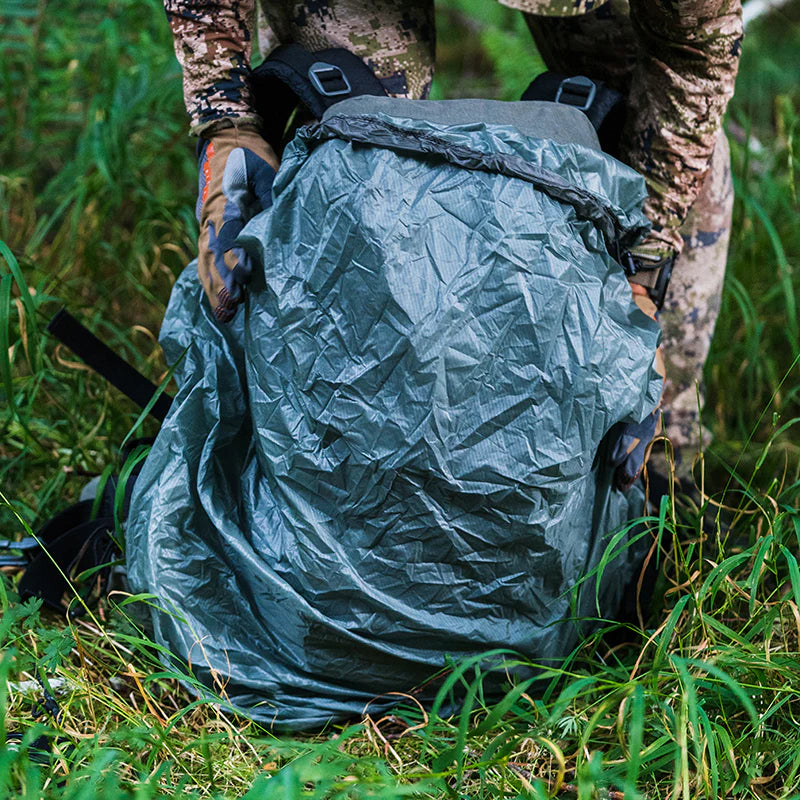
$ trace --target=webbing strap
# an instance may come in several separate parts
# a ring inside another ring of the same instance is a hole
[[[628,276],[629,281],[643,286],[649,289],[654,289],[657,285],[659,274],[659,269],[649,269],[647,270],[640,270],[633,275]]]
[[[159,388],[130,365],[63,308],[53,318],[47,327],[48,331],[93,369],[140,407],[145,408]],[[170,407],[173,397],[163,392],[158,398],[149,413],[163,423]]]
[[[114,517],[90,518],[91,502],[70,507],[67,512],[77,508],[85,513],[84,521],[74,525],[58,516],[49,522],[54,534],[46,544],[46,549],[36,553],[20,579],[17,589],[22,600],[32,597],[40,598],[48,608],[64,613],[69,607],[71,615],[79,616],[86,610],[82,603],[72,604],[74,588],[73,581],[77,576],[89,570],[95,570],[91,580],[85,583],[82,594],[85,603],[93,603],[99,596],[104,594],[110,572],[110,563],[120,554],[117,545],[109,532],[114,530]]]
[[[39,598],[51,609],[77,617],[107,592],[112,576],[114,563],[122,554],[113,534],[117,526],[127,518],[135,482],[143,466],[143,449],[154,443],[152,438],[139,438],[128,442],[121,452],[122,472],[118,475],[111,475],[88,493],[88,497],[64,509],[43,524],[36,534],[18,541],[0,539],[0,552],[15,551],[19,555],[0,555],[0,565],[25,569],[16,588],[23,600],[32,597]],[[75,602],[77,593],[83,602]]]
[[[279,156],[282,152],[286,128],[299,102],[304,112],[303,122],[321,118],[328,108],[342,99],[364,95],[387,96],[384,87],[361,58],[343,48],[332,48],[312,53],[296,43],[277,47],[261,65],[250,73],[250,84],[256,111],[262,119],[262,134]]]
[[[522,95],[521,100],[539,100],[556,102],[575,107],[584,112],[597,132],[603,151],[615,155],[625,115],[625,103],[622,95],[602,82],[582,76],[566,77],[556,72],[548,71],[537,76]]]
[[[100,505],[100,516],[92,517],[95,501],[90,499],[80,501],[65,509],[49,520],[32,536],[19,541],[8,540],[0,541],[0,551],[18,551],[20,555],[4,556],[3,566],[22,567],[24,571],[17,585],[17,590],[22,601],[39,597],[48,608],[77,617],[86,610],[86,604],[95,602],[106,591],[113,561],[121,555],[112,534],[116,526],[113,511],[114,493],[107,483]],[[74,582],[88,571],[88,578],[78,585]],[[73,603],[77,592],[84,602]]]

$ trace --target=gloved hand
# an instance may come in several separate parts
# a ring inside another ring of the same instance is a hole
[[[237,236],[251,218],[271,205],[271,188],[279,164],[275,153],[252,126],[223,128],[201,142],[199,161],[199,191],[196,211],[200,227],[198,243],[198,274],[216,318],[224,323],[232,319],[238,305],[244,301],[245,289],[252,272],[252,263],[246,252],[234,244]]]
[[[639,476],[644,466],[647,447],[658,432],[661,416],[661,408],[660,403],[642,422],[621,424],[619,433],[611,453],[611,458],[614,469],[614,486],[623,491],[629,489]],[[639,308],[652,319],[656,319],[656,306],[645,287],[641,285],[630,283],[634,301]],[[665,366],[661,346],[656,352],[656,370],[663,378],[665,374]]]

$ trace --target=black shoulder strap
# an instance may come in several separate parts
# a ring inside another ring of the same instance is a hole
[[[286,128],[296,110],[300,105],[303,118],[300,122],[320,119],[327,108],[340,100],[361,95],[386,96],[386,92],[379,80],[361,58],[342,48],[333,48],[311,53],[297,43],[277,47],[263,63],[250,73],[250,83],[255,109],[263,121],[262,134],[279,156],[282,152]]]
[[[603,82],[583,76],[566,77],[558,73],[547,71],[534,79],[522,96],[521,100],[545,100],[572,106],[584,112],[597,132],[603,151],[615,155],[625,116],[625,102],[621,93],[607,86]]]
[[[33,597],[41,598],[46,606],[62,613],[68,611],[73,616],[80,616],[86,608],[83,604],[74,604],[71,587],[81,574],[89,571],[91,577],[81,585],[81,595],[85,603],[93,604],[106,590],[112,562],[121,554],[110,532],[114,530],[114,517],[91,517],[92,502],[84,501],[53,517],[36,536],[44,546],[33,553],[17,586],[21,601]]]

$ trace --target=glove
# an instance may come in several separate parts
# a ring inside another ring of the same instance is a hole
[[[199,191],[196,210],[200,228],[198,243],[198,275],[216,318],[223,323],[232,319],[238,305],[244,301],[246,287],[252,273],[252,262],[247,253],[235,244],[236,238],[250,219],[271,205],[271,191],[278,164],[276,154],[252,126],[224,128],[213,134],[210,139],[201,140],[199,160]]]
[[[614,469],[614,486],[625,492],[638,479],[644,466],[647,448],[658,432],[661,416],[661,407],[660,403],[642,422],[621,424],[616,441],[612,449],[611,458]],[[645,287],[631,282],[634,302],[649,317],[656,319],[656,306]],[[665,368],[662,349],[660,346],[656,352],[655,366],[658,373],[665,378]]]

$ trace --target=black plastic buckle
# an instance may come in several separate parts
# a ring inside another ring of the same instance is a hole
[[[585,112],[591,107],[597,92],[597,87],[594,81],[584,76],[575,76],[563,79],[560,84],[556,93],[555,102],[575,107]]]
[[[661,264],[656,284],[650,292],[651,299],[659,310],[663,307],[674,265],[675,256],[667,259]]]
[[[621,265],[627,277],[631,277],[637,274],[639,271],[637,264],[630,251],[626,251],[618,256],[617,260]]]
[[[0,568],[7,567],[26,567],[37,554],[41,544],[33,537],[26,537],[20,541],[4,540],[0,541],[0,553],[11,551],[19,551],[21,555],[8,555],[0,554]]]
[[[323,62],[316,62],[308,69],[308,76],[311,83],[315,90],[321,94],[329,97],[349,94],[351,91],[351,86],[344,72],[338,66]]]
[[[667,257],[656,263],[644,264],[635,258],[630,251],[626,251],[617,258],[628,278],[635,276],[638,272],[657,270],[656,284],[652,287],[645,287],[656,308],[660,310],[663,306],[674,266],[675,256]]]

